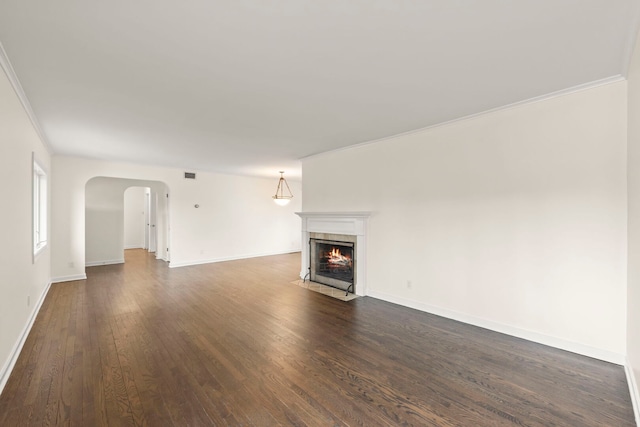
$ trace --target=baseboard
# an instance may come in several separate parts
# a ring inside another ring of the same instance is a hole
[[[640,389],[638,389],[638,385],[635,378],[633,368],[630,363],[627,356],[625,367],[625,371],[628,384],[635,417],[636,425],[640,426]]]
[[[120,258],[122,259],[107,260],[101,261],[96,261],[85,263],[86,268],[87,267],[98,266],[109,265],[118,264],[122,264],[125,262],[124,258]]]
[[[144,249],[144,247],[139,245],[133,245],[129,246],[124,246],[124,248],[125,250],[130,249]]]
[[[249,254],[235,256],[215,258],[209,259],[190,261],[180,261],[182,262],[171,261],[169,267],[172,268],[189,266],[205,264],[236,260],[254,258],[268,256],[280,255],[294,253],[301,251],[293,249],[295,250],[288,250],[280,252]]]
[[[379,299],[454,320],[469,324],[541,344],[568,351],[619,365],[625,365],[626,357],[625,355],[589,346],[547,335],[477,317],[424,303],[391,295],[381,292],[368,290],[367,296]]]
[[[29,319],[12,350],[9,358],[0,371],[0,394],[1,394],[17,361],[19,355],[34,323],[38,313],[53,282],[50,281],[41,294],[31,314]]]
[[[86,274],[78,274],[76,275],[60,276],[53,278],[52,279],[52,283],[68,282],[69,281],[83,280],[87,279],[87,278]]]

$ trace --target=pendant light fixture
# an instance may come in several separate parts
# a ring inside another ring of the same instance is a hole
[[[281,176],[279,180],[275,195],[272,197],[275,203],[281,206],[284,206],[288,204],[293,196],[289,187],[286,181],[283,176],[284,171],[280,171]],[[284,191],[286,186],[286,192]]]

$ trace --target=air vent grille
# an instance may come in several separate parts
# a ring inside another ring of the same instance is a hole
[[[185,172],[184,174],[184,178],[187,179],[196,179],[196,173],[190,172]]]

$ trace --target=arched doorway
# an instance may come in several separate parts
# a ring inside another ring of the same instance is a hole
[[[169,261],[169,230],[168,187],[164,182],[105,177],[96,177],[89,180],[85,187],[85,266],[91,266],[124,263],[125,237],[125,193],[130,187],[144,188],[145,201],[141,201],[141,206],[146,203],[148,214],[145,218],[147,228],[144,246],[156,253],[156,258]],[[153,248],[150,239],[153,234]],[[153,208],[153,218],[150,216]]]

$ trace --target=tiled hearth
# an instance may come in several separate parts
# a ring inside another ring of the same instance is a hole
[[[351,293],[346,294],[343,290],[310,281],[307,280],[300,279],[292,283],[298,284],[297,285],[306,289],[344,301],[350,301],[354,299],[358,298],[358,295]]]

